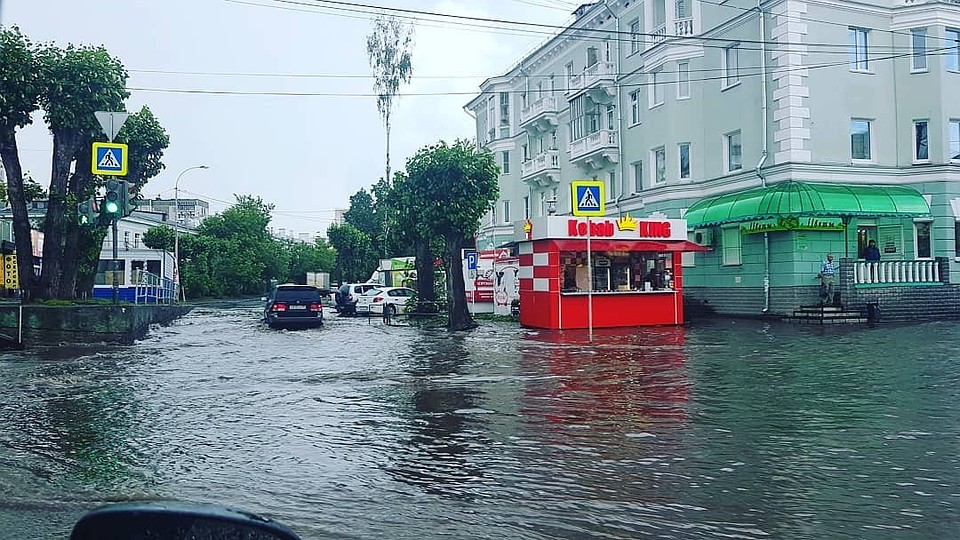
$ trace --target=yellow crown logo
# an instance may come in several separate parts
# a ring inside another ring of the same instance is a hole
[[[634,219],[629,216],[629,214],[626,214],[616,221],[617,226],[618,230],[623,231],[633,231],[637,230],[638,222]]]

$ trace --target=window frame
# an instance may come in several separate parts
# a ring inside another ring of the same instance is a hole
[[[691,142],[684,142],[682,143],[678,143],[678,178],[681,180],[687,180],[691,178]],[[684,151],[686,151],[686,174],[684,174]]]
[[[652,91],[648,93],[648,108],[653,109],[664,104],[665,100],[662,77],[663,68],[660,66],[650,71],[649,76],[651,80],[650,86]]]
[[[960,119],[950,119],[948,123],[948,136],[947,147],[948,151],[947,158],[947,162],[956,163],[960,162]]]
[[[934,259],[934,254],[933,247],[934,243],[933,226],[933,219],[927,218],[914,219],[913,236],[914,234],[914,255],[917,260],[930,260]],[[927,228],[926,249],[930,255],[924,256],[920,255],[921,246],[920,245],[920,227],[923,226]]]
[[[617,175],[615,170],[610,170],[612,171],[608,171],[606,180],[607,188],[607,201],[614,201],[618,198],[617,181]]]
[[[510,153],[507,149],[507,151],[501,151],[501,174],[506,175],[510,174]]]
[[[683,62],[678,62],[677,67],[677,99],[681,100],[690,99],[690,94],[689,61],[685,61]]]
[[[739,224],[721,226],[721,236],[720,240],[721,248],[721,266],[742,266],[742,239],[739,228]],[[728,239],[736,238],[735,246],[728,246]]]
[[[873,147],[874,141],[872,135],[873,120],[866,118],[851,118],[850,123],[850,137],[851,151],[850,155],[852,163],[873,163],[875,154]],[[855,157],[854,152],[854,122],[861,122],[865,123],[867,128],[866,131],[867,143],[866,147],[867,153],[867,157]]]
[[[871,73],[869,57],[869,29],[860,27],[848,27],[850,72]],[[859,38],[862,37],[862,42]]]
[[[723,139],[724,174],[736,173],[743,170],[743,153],[742,130],[735,130],[724,134]],[[739,162],[737,167],[733,168],[733,156],[732,152],[733,146],[732,144],[734,136],[738,138],[739,156]]]
[[[911,36],[911,73],[917,73],[926,72],[929,70],[926,41],[927,41],[927,27],[915,28],[910,30]]]
[[[913,127],[911,137],[912,141],[913,163],[918,164],[930,163],[930,132],[928,119],[913,120]],[[925,135],[924,149],[926,153],[925,157],[920,156],[921,145],[920,145],[918,129],[922,124]]]
[[[640,52],[640,35],[642,31],[640,19],[639,17],[629,22],[629,27],[631,43],[629,56],[630,55]]]
[[[643,190],[643,160],[639,160],[632,163],[632,169],[634,177],[634,194],[641,193]]]
[[[947,27],[945,33],[945,40],[947,44],[947,48],[944,54],[945,58],[945,67],[948,72],[956,73],[960,73],[960,28]]]
[[[726,90],[735,87],[741,83],[739,71],[739,42],[728,46],[723,49],[722,68],[722,90]],[[733,73],[731,73],[731,53],[734,53],[733,60],[734,60]]]
[[[631,121],[630,126],[638,125],[641,123],[640,118],[641,118],[640,113],[640,91],[639,89],[630,93],[631,107]]]
[[[502,222],[507,224],[511,223],[510,219],[511,207],[509,198],[502,201],[502,211],[503,213],[502,218]]]
[[[651,149],[651,162],[655,164],[651,169],[651,183],[653,186],[657,186],[666,184],[666,146],[660,146]]]

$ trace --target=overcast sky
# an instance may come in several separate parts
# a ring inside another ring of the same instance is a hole
[[[188,172],[179,183],[181,196],[207,199],[215,212],[234,202],[234,194],[253,194],[276,206],[272,226],[300,231],[324,231],[338,208],[348,208],[350,195],[375,183],[384,173],[385,134],[375,103],[365,45],[373,16],[337,8],[316,9],[317,0],[2,0],[2,24],[17,27],[33,40],[105,46],[130,71],[128,110],[135,111],[145,104],[151,108],[170,135],[171,143],[164,156],[165,170],[144,187],[145,196],[171,198],[178,173],[191,166],[208,165],[211,169]],[[412,95],[397,100],[393,119],[391,167],[402,170],[407,158],[423,145],[474,135],[474,121],[462,110],[485,78],[503,73],[546,37],[540,28],[523,33],[484,29],[422,18],[416,25],[412,82],[400,91]],[[554,0],[359,0],[355,3],[441,13],[559,25],[567,22],[577,2]],[[49,181],[52,141],[39,115],[34,124],[18,136],[24,169],[45,186]],[[269,92],[335,94],[323,96],[265,96]],[[220,91],[233,94],[202,94],[195,91]]]

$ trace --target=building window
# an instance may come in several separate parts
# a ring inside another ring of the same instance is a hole
[[[919,259],[928,259],[932,257],[931,227],[932,223],[928,221],[923,221],[921,222],[915,222],[916,257]]]
[[[742,149],[741,132],[737,131],[724,136],[724,153],[726,157],[726,172],[738,171],[742,169]]]
[[[631,43],[630,48],[630,53],[632,54],[638,52],[640,49],[640,35],[641,31],[639,19],[635,19],[630,23],[629,27]]]
[[[550,89],[550,93],[551,97],[555,95],[556,90],[556,86],[555,75],[551,73],[549,76]]]
[[[538,213],[539,217],[544,217],[546,212],[546,194],[541,192],[539,195],[539,208]]]
[[[500,154],[502,154],[502,174],[510,174],[510,155],[509,151],[504,151]]]
[[[639,124],[640,120],[640,107],[639,103],[640,97],[640,90],[635,91],[630,93],[631,107],[631,125]]]
[[[946,69],[955,72],[960,71],[960,30],[952,29],[947,29],[946,34]]]
[[[689,62],[680,62],[678,65],[677,94],[677,99],[690,98],[689,73]]]
[[[575,141],[584,137],[585,113],[584,109],[586,97],[585,95],[580,95],[570,103],[571,131],[571,141]]]
[[[926,40],[927,32],[926,28],[917,28],[911,30],[912,42],[912,56],[911,71],[926,71],[928,68],[927,63]]]
[[[652,92],[650,92],[649,97],[650,97],[649,108],[653,108],[663,103],[664,99],[663,81],[662,68],[658,68],[650,72],[650,80]]]
[[[955,221],[955,258],[960,259],[960,221]]]
[[[929,161],[928,130],[928,121],[914,121],[914,135],[913,139],[914,145],[914,162],[925,162]]]
[[[529,219],[530,217],[530,197],[528,196],[524,196],[523,198],[524,212],[524,219]]]
[[[665,147],[659,147],[652,151],[653,162],[655,163],[654,174],[653,180],[655,185],[664,183],[666,180],[666,170],[665,166],[666,162],[665,157]]]
[[[734,85],[740,81],[739,76],[739,59],[738,57],[739,45],[734,45],[724,49],[723,72],[724,87],[729,87]]]
[[[680,20],[690,18],[692,15],[692,2],[689,0],[676,0],[675,5],[675,11],[676,19]]]
[[[869,71],[868,48],[868,29],[848,27],[850,67],[851,71]]]
[[[509,106],[509,92],[500,92],[500,125],[510,125]]]
[[[617,176],[615,171],[610,171],[608,174],[608,185],[607,192],[608,190],[607,200],[614,200],[618,197],[617,180]]]
[[[503,200],[503,223],[510,223],[511,219],[510,210],[510,200]]]
[[[872,160],[871,143],[871,121],[864,119],[851,119],[851,158],[854,160]]]
[[[679,155],[679,177],[682,179],[690,179],[690,143],[682,143],[678,145]]]
[[[724,227],[721,230],[722,258],[722,265],[729,266],[741,265],[741,237],[738,224],[734,226]]]
[[[643,188],[643,165],[641,160],[632,164],[633,171],[634,189],[634,193],[640,193]]]
[[[951,120],[949,124],[949,156],[951,161],[960,161],[960,120]]]
[[[612,105],[608,105],[606,112],[606,121],[608,130],[618,130],[618,126],[616,124],[616,108]]]
[[[573,77],[574,73],[574,66],[572,62],[565,65],[566,87],[568,90],[570,87],[570,82]]]

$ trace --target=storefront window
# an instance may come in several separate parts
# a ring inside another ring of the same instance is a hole
[[[605,251],[592,253],[592,272],[588,274],[586,252],[561,252],[562,277],[562,292],[567,293],[587,292],[589,285],[596,292],[621,292],[662,290],[672,288],[672,253],[613,251]]]

